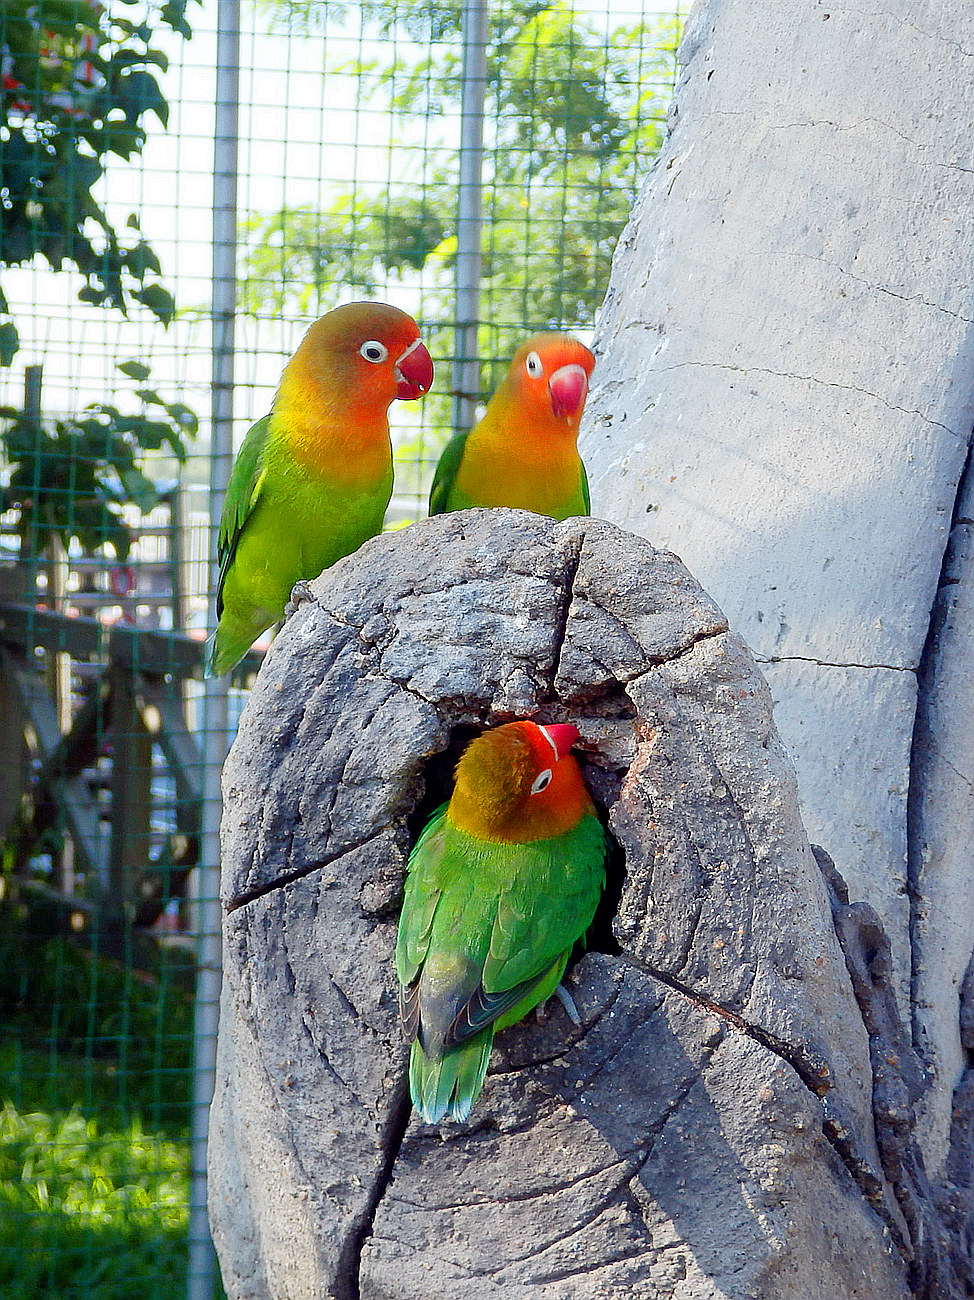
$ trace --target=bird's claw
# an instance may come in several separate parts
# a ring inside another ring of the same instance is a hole
[[[292,588],[289,600],[284,611],[284,620],[287,621],[303,604],[311,603],[316,600],[310,584],[307,580],[299,579]]]
[[[580,1027],[582,1022],[576,1006],[570,994],[563,984],[560,983],[555,989],[554,994],[562,1004],[568,1017],[576,1027]]]
[[[581,1027],[581,1017],[570,994],[563,984],[559,984],[555,989],[552,996],[556,997],[563,1007],[569,1018],[576,1027]],[[535,1010],[537,1020],[542,1023],[547,1019],[547,1009],[550,998],[538,1004]]]

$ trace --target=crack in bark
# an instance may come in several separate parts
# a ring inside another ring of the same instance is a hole
[[[642,1166],[651,1152],[643,1152],[642,1147],[646,1145],[652,1146],[652,1140],[647,1138],[647,1142],[621,1154],[618,1159],[561,1182],[554,1182],[542,1188],[520,1193],[508,1193],[501,1197],[482,1197],[471,1200],[431,1204],[427,1201],[419,1202],[398,1196],[390,1196],[390,1200],[415,1208],[435,1213],[444,1213],[452,1210],[496,1206],[527,1202],[563,1192],[617,1168],[633,1166],[625,1181],[630,1181]],[[639,1153],[639,1160],[632,1160]]]
[[[628,1046],[628,1042],[620,1042],[616,1048],[602,1059],[593,1071],[580,1077],[573,1095],[576,1099],[590,1090],[593,1084],[612,1064],[623,1050]],[[661,1002],[657,1002],[646,1014],[631,1027],[629,1035],[630,1037],[651,1021],[657,1014],[660,1008]]]
[[[549,1273],[535,1274],[531,1279],[531,1285],[545,1285],[556,1282],[593,1275],[612,1266],[642,1259],[653,1260],[658,1257],[659,1251],[650,1245],[604,1259],[591,1264],[568,1269],[557,1270]]]
[[[968,525],[968,518],[961,511],[970,494],[974,472],[974,439],[972,439],[956,485],[950,527],[947,532],[940,573],[929,616],[927,633],[918,664],[918,691],[910,753],[907,799],[907,890],[909,902],[909,930],[911,965],[911,1042],[922,1059],[923,1032],[918,1020],[920,967],[919,948],[920,907],[923,855],[922,832],[922,809],[923,795],[920,776],[925,767],[924,754],[927,742],[924,733],[930,696],[935,688],[939,642],[948,612],[943,592],[955,584],[950,581],[954,554],[955,530]]]
[[[915,409],[899,406],[880,395],[857,385],[824,379],[817,376],[776,370],[765,366],[739,366],[726,363],[690,360],[653,368],[653,373],[662,373],[692,367],[725,370],[743,375],[760,374],[858,393],[873,399],[888,409],[913,416],[932,426],[943,430],[954,438],[967,440],[967,436]]]
[[[393,1170],[408,1126],[411,1108],[408,1090],[408,1076],[404,1070],[397,1081],[387,1120],[380,1139],[381,1160],[367,1197],[364,1209],[351,1224],[342,1247],[336,1267],[332,1292],[333,1300],[360,1300],[361,1288],[361,1262],[366,1243],[371,1237],[376,1214],[391,1180]]]
[[[585,1023],[580,1034],[568,1040],[563,1048],[553,1054],[541,1057],[535,1057],[521,1065],[507,1069],[489,1069],[488,1074],[492,1077],[503,1077],[520,1072],[525,1069],[531,1069],[563,1060],[578,1045],[584,1041],[589,1034],[613,1008],[621,993],[621,985],[616,985],[611,998],[601,1007],[591,1020]]]
[[[598,689],[592,698],[599,698],[619,688],[628,695],[627,688],[636,684],[643,678],[663,667],[678,662],[690,654],[700,644],[708,640],[725,635],[729,632],[729,626],[725,619],[722,624],[716,627],[701,629],[664,656],[645,655],[648,664],[635,669],[629,674],[621,676],[614,670],[602,664],[594,654],[590,655],[592,661],[602,668],[611,679]],[[610,618],[614,616],[600,606],[596,606]]]
[[[875,11],[865,11],[851,8],[845,12],[862,16],[873,17],[894,18],[902,26],[907,27],[916,32],[918,36],[931,41],[937,41],[954,48],[964,57],[970,58],[974,56],[974,51],[967,49],[959,40],[926,31],[915,23],[899,15],[890,14],[887,10]]]
[[[495,1267],[483,1270],[478,1276],[494,1277],[515,1265],[523,1263],[551,1249],[588,1228],[601,1216],[614,1208],[618,1203],[619,1194],[639,1172],[649,1158],[650,1152],[647,1152],[644,1158],[636,1163],[615,1185],[607,1189],[593,1209],[572,1223],[571,1227],[539,1246],[535,1246],[523,1255],[512,1257]]]
[[[331,865],[347,855],[363,848],[379,839],[384,832],[390,828],[391,822],[378,828],[371,836],[343,847],[332,854],[291,871],[282,873],[273,880],[254,887],[235,896],[224,905],[224,911],[227,916],[244,906],[266,896],[275,890],[308,876]]]
[[[911,674],[918,674],[919,668],[903,665],[895,665],[879,662],[832,661],[816,658],[812,656],[792,655],[763,655],[753,650],[753,657],[758,664],[772,664],[786,662],[804,662],[813,664],[817,666],[856,669],[880,669]]]
[[[552,666],[549,689],[554,694],[554,684],[558,677],[561,666],[561,660],[574,603],[574,585],[580,566],[586,535],[583,529],[574,539],[574,554],[569,556],[562,588],[565,594],[564,613],[559,623],[554,629],[553,639]]]
[[[443,1264],[457,1273],[462,1274],[464,1278],[475,1279],[485,1277],[485,1273],[474,1270],[468,1266],[460,1263],[453,1257],[444,1256],[427,1244],[418,1247],[409,1242],[398,1237],[391,1237],[371,1232],[370,1238],[378,1242],[385,1242],[391,1244],[398,1251],[408,1250],[414,1256],[421,1255],[425,1259],[431,1259]],[[337,1297],[336,1300],[345,1300],[345,1297]]]
[[[310,1045],[314,1056],[322,1062],[329,1073],[361,1109],[366,1109],[362,1099],[351,1085],[340,1074],[316,1041],[308,1021],[308,1010],[304,1010],[299,1018],[299,1022]],[[280,944],[285,975],[289,984],[288,992],[290,999],[294,998],[297,982],[287,943],[287,927],[282,925],[280,933]],[[331,983],[335,983],[332,976]]]
[[[804,1057],[802,1052],[762,1027],[746,1020],[742,1015],[692,988],[668,972],[654,966],[628,952],[623,952],[621,960],[645,972],[690,1001],[693,1005],[722,1019],[786,1062],[793,1069],[807,1089],[820,1100],[832,1086],[825,1062],[816,1063]]]
[[[658,969],[625,952],[622,958],[648,973],[700,1008],[722,1019],[786,1063],[806,1088],[822,1105],[821,1130],[870,1207],[884,1223],[900,1253],[906,1257],[908,1252],[898,1225],[885,1205],[881,1184],[870,1166],[857,1151],[851,1135],[839,1119],[828,1113],[828,1094],[832,1087],[826,1062],[815,1063],[799,1049],[785,1042],[761,1026],[748,1021],[738,1013],[694,990],[667,972]]]
[[[891,1186],[909,1238],[904,1254],[911,1290],[918,1300],[956,1300],[974,1294],[970,1252],[971,1233],[970,1160],[966,1158],[962,1178],[932,1187],[915,1136],[915,1105],[924,1088],[923,1072],[901,1018],[891,984],[892,963],[888,938],[876,913],[867,903],[849,903],[848,888],[828,854],[817,845],[812,849],[827,884],[835,929],[869,1041],[875,1133],[885,1177]],[[969,1144],[969,1118],[955,1093],[955,1115],[964,1130],[963,1145]]]
[[[775,249],[773,255],[792,257],[815,262],[835,270],[849,280],[875,292],[881,293],[907,303],[916,303],[934,309],[966,324],[974,324],[974,319],[963,316],[960,312],[953,311],[939,303],[924,298],[919,293],[914,295],[899,293],[882,285],[876,284],[862,276],[854,275],[844,264],[822,257],[792,249]],[[873,122],[882,126],[889,126],[876,119],[867,117],[866,122]],[[838,130],[851,130],[855,127],[840,128]],[[894,134],[902,135],[890,127]]]

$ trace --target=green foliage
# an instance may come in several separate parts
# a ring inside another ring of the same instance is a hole
[[[4,57],[4,79],[0,97],[0,262],[17,265],[41,256],[55,271],[72,264],[86,279],[79,298],[127,313],[131,303],[140,303],[165,324],[175,312],[172,296],[159,281],[160,261],[140,234],[137,216],[130,216],[123,232],[117,231],[93,195],[110,154],[127,160],[140,155],[146,140],[145,118],[152,114],[164,128],[169,110],[154,71],[167,68],[167,57],[150,43],[159,24],[190,36],[185,16],[188,0],[149,1],[146,19],[137,23],[89,0],[5,0],[0,17],[0,44]],[[0,325],[0,364],[10,364],[17,342],[15,323],[9,319]],[[9,316],[6,300],[0,296],[0,315]]]
[[[34,932],[20,910],[6,901],[0,907],[0,1021],[5,1045],[0,1049],[0,1076],[4,1081],[3,1094],[27,1108],[63,1113],[76,1104],[108,1125],[123,1126],[136,1111],[145,1125],[178,1137],[188,1125],[193,1018],[191,997],[193,961],[183,948],[162,948],[152,970],[138,971],[89,951],[69,938]]]
[[[340,195],[324,211],[311,207],[285,207],[266,217],[255,218],[244,226],[244,235],[250,246],[241,306],[255,314],[271,304],[294,307],[303,315],[316,313],[322,300],[334,306],[337,266],[342,268],[342,283],[353,283],[362,294],[373,297],[386,272],[420,271],[446,238],[442,201],[436,202],[428,193],[422,198],[406,198],[391,210]]]
[[[17,510],[22,557],[37,557],[56,533],[66,549],[75,538],[87,555],[108,543],[119,560],[127,558],[132,538],[124,516],[124,506],[132,503],[145,513],[159,502],[158,488],[139,466],[143,451],[166,448],[182,463],[186,457],[186,439],[196,434],[199,423],[194,413],[182,403],[167,401],[153,389],[139,386],[134,394],[139,410],[129,415],[110,403],[92,403],[79,414],[48,422],[32,411],[0,406],[0,442],[11,470],[6,485],[0,488],[0,511]],[[127,377],[141,383],[149,377],[149,368],[131,360],[118,366]]]
[[[7,1300],[32,1300],[41,1295],[57,1296],[59,1300],[132,1300],[136,1297],[181,1295],[185,1285],[188,1178],[186,1146],[147,1135],[134,1117],[123,1129],[109,1129],[73,1110],[65,1115],[36,1112],[22,1114],[7,1102],[0,1111],[0,1288]]]
[[[185,1292],[189,1151],[186,1135],[190,1105],[192,1018],[192,962],[183,949],[162,949],[152,970],[137,971],[91,953],[66,938],[34,933],[20,909],[6,898],[0,906],[0,1078],[3,1082],[0,1115],[0,1291],[6,1300],[30,1300],[43,1295],[72,1300],[166,1300]]]
[[[545,4],[517,2],[492,11],[488,51],[481,352],[503,366],[528,330],[590,328],[605,291],[613,252],[635,196],[661,144],[678,36],[678,19],[664,16],[605,30],[561,1]],[[322,211],[291,206],[249,223],[244,308],[256,312],[326,310],[349,288],[369,297],[387,277],[405,279],[422,268],[425,288],[434,283],[434,312],[445,323],[452,316],[452,269],[456,251],[457,154],[442,147],[420,182],[392,184],[372,193],[338,191]],[[401,141],[446,112],[457,112],[460,90],[460,5],[366,2],[363,15],[381,34],[442,43],[428,54],[402,40],[388,42],[389,57],[339,70],[359,77],[371,105],[384,96],[402,125]],[[345,13],[344,5],[313,0],[268,0],[279,21],[319,27]],[[490,391],[498,377],[483,370],[483,391]]]

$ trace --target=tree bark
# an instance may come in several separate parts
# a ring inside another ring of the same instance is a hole
[[[598,520],[555,522],[521,512],[475,511],[441,517],[372,541],[318,579],[271,649],[254,688],[224,772],[225,975],[210,1151],[211,1223],[232,1300],[412,1300],[416,1298],[583,1300],[603,1296],[799,1300],[946,1300],[966,1294],[964,1178],[931,1189],[913,1135],[919,1071],[897,1013],[883,931],[873,910],[851,903],[823,855],[824,878],[801,827],[793,772],[772,723],[770,695],[744,644],[676,557]],[[558,1006],[499,1035],[484,1091],[467,1123],[424,1126],[409,1113],[392,953],[406,855],[420,825],[448,790],[455,758],[474,731],[523,715],[577,723],[587,779],[619,847],[587,951],[567,977],[583,1023],[575,1028]]]
[[[825,0],[708,0],[695,6],[687,23],[671,133],[620,245],[595,347],[600,354],[583,442],[596,512],[678,553],[744,636],[770,682],[778,727],[797,767],[804,824],[837,860],[855,898],[869,900],[890,937],[896,998],[927,1072],[918,1130],[928,1166],[943,1174],[951,1165],[952,1102],[970,1059],[961,1035],[961,987],[974,945],[972,712],[974,679],[970,621],[972,565],[969,453],[974,392],[971,230],[974,225],[974,7],[959,0],[894,0],[879,7],[837,6]]]

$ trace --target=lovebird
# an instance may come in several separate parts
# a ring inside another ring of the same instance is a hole
[[[280,619],[295,583],[314,577],[380,531],[391,494],[393,470],[387,411],[394,399],[413,400],[430,390],[433,364],[414,319],[391,305],[358,301],[330,311],[312,325],[283,372],[270,414],[253,423],[236,458],[225,497],[218,539],[220,570],[216,604],[219,623],[207,646],[206,674],[219,675],[231,669],[264,630]]]
[[[517,350],[505,377],[489,403],[481,420],[467,433],[456,436],[446,445],[436,468],[430,496],[429,515],[451,512],[473,506],[522,508],[559,519],[590,513],[590,496],[586,472],[577,450],[577,435],[595,359],[589,348],[567,334],[545,333],[531,337]]]
[[[556,991],[572,949],[591,924],[604,884],[607,840],[571,748],[579,733],[573,725],[517,721],[486,732],[473,740],[459,759],[452,797],[433,814],[410,855],[395,954],[402,1020],[410,1040],[409,1084],[412,1100],[425,1122],[437,1123],[446,1115],[465,1120],[482,1089],[495,1031],[515,1023]]]

